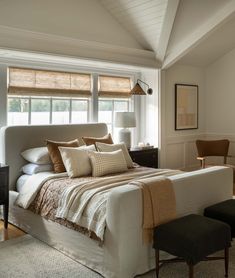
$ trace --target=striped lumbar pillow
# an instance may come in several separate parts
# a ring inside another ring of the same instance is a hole
[[[92,169],[92,176],[96,177],[115,173],[123,172],[128,170],[126,161],[124,156],[122,150],[116,150],[118,151],[108,152],[90,152],[89,155],[91,163]]]
[[[98,151],[105,152],[110,152],[118,150],[122,150],[126,161],[127,165],[128,168],[132,168],[134,167],[133,162],[130,156],[126,146],[125,143],[113,144],[108,144],[97,142],[95,144]]]

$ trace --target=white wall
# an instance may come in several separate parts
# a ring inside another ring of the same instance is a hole
[[[225,55],[219,59],[214,63],[207,67],[206,72],[206,115],[205,113],[206,121],[206,125],[207,137],[211,139],[223,138],[227,138],[231,140],[229,153],[235,154],[235,87],[235,49]]]
[[[204,137],[205,129],[205,124],[204,120],[205,114],[205,71],[201,68],[179,65],[174,65],[162,73],[161,82],[161,142],[160,146],[161,158],[161,168],[176,168],[189,169],[199,165],[196,159],[197,153],[195,143],[195,139]],[[175,83],[199,85],[199,118],[198,129],[192,130],[175,130]]]
[[[158,105],[159,99],[159,84],[158,80],[159,70],[146,69],[141,70],[141,75],[140,79],[149,85],[149,87],[153,89],[153,95],[139,96],[138,97],[140,100],[140,107],[139,120],[138,120],[141,125],[141,132],[139,135],[140,141],[146,143],[150,143],[150,145],[159,146],[159,137],[158,139],[159,133],[159,103]],[[141,83],[140,83],[145,92],[147,91],[147,86]]]
[[[207,93],[206,98],[207,105],[206,114],[206,125],[207,133],[211,134],[226,134],[235,135],[235,110],[234,106],[235,102],[235,49],[224,56],[211,65],[206,69],[206,89]]]

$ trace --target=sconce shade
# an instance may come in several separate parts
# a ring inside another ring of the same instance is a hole
[[[139,84],[137,82],[131,91],[130,94],[133,95],[146,95],[146,94]]]
[[[152,95],[153,91],[152,88],[150,88],[148,84],[143,81],[139,79],[137,79],[137,82],[131,91],[130,94],[135,95],[146,95],[145,91],[142,88],[139,83],[140,82],[144,84],[146,87],[147,85],[147,93],[148,95]]]

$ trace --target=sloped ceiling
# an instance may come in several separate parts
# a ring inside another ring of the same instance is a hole
[[[143,48],[147,50],[151,50],[157,52],[162,28],[166,12],[168,0],[100,0],[100,2],[117,20],[125,29],[127,29],[132,36],[135,37],[138,42]]]
[[[223,56],[230,51],[235,48],[235,37],[234,33],[235,27],[235,18],[233,18],[227,22],[210,35],[198,45],[194,48],[188,53],[183,56],[177,63],[188,65],[192,65],[201,67],[205,67],[216,61],[219,58]]]
[[[139,66],[158,68],[167,68],[181,59],[181,63],[186,63],[203,66],[212,62],[225,52],[234,47],[233,25],[226,24],[235,17],[235,0],[49,0],[34,1],[30,0],[0,1],[0,49],[14,49],[32,52],[48,53],[109,62]],[[213,43],[213,51],[209,50]]]

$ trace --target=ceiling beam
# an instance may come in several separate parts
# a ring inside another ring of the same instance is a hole
[[[159,40],[158,50],[157,53],[156,58],[162,62],[164,60],[168,44],[176,15],[176,14],[180,0],[173,0],[175,1],[169,0],[168,0],[166,12],[162,28],[161,33]]]
[[[157,68],[161,68],[161,63],[157,60],[153,51],[133,48],[129,48],[121,46],[91,41],[80,40],[76,38],[67,37],[37,32],[0,25],[0,48],[5,49],[9,49],[29,52],[50,54],[81,58],[100,61],[107,62],[144,67]]]
[[[235,1],[231,1],[228,3],[204,23],[201,25],[189,35],[182,41],[174,47],[173,48],[171,52],[167,55],[163,63],[163,64],[162,68],[165,69],[171,66],[206,38],[214,31],[230,19],[235,15]]]

